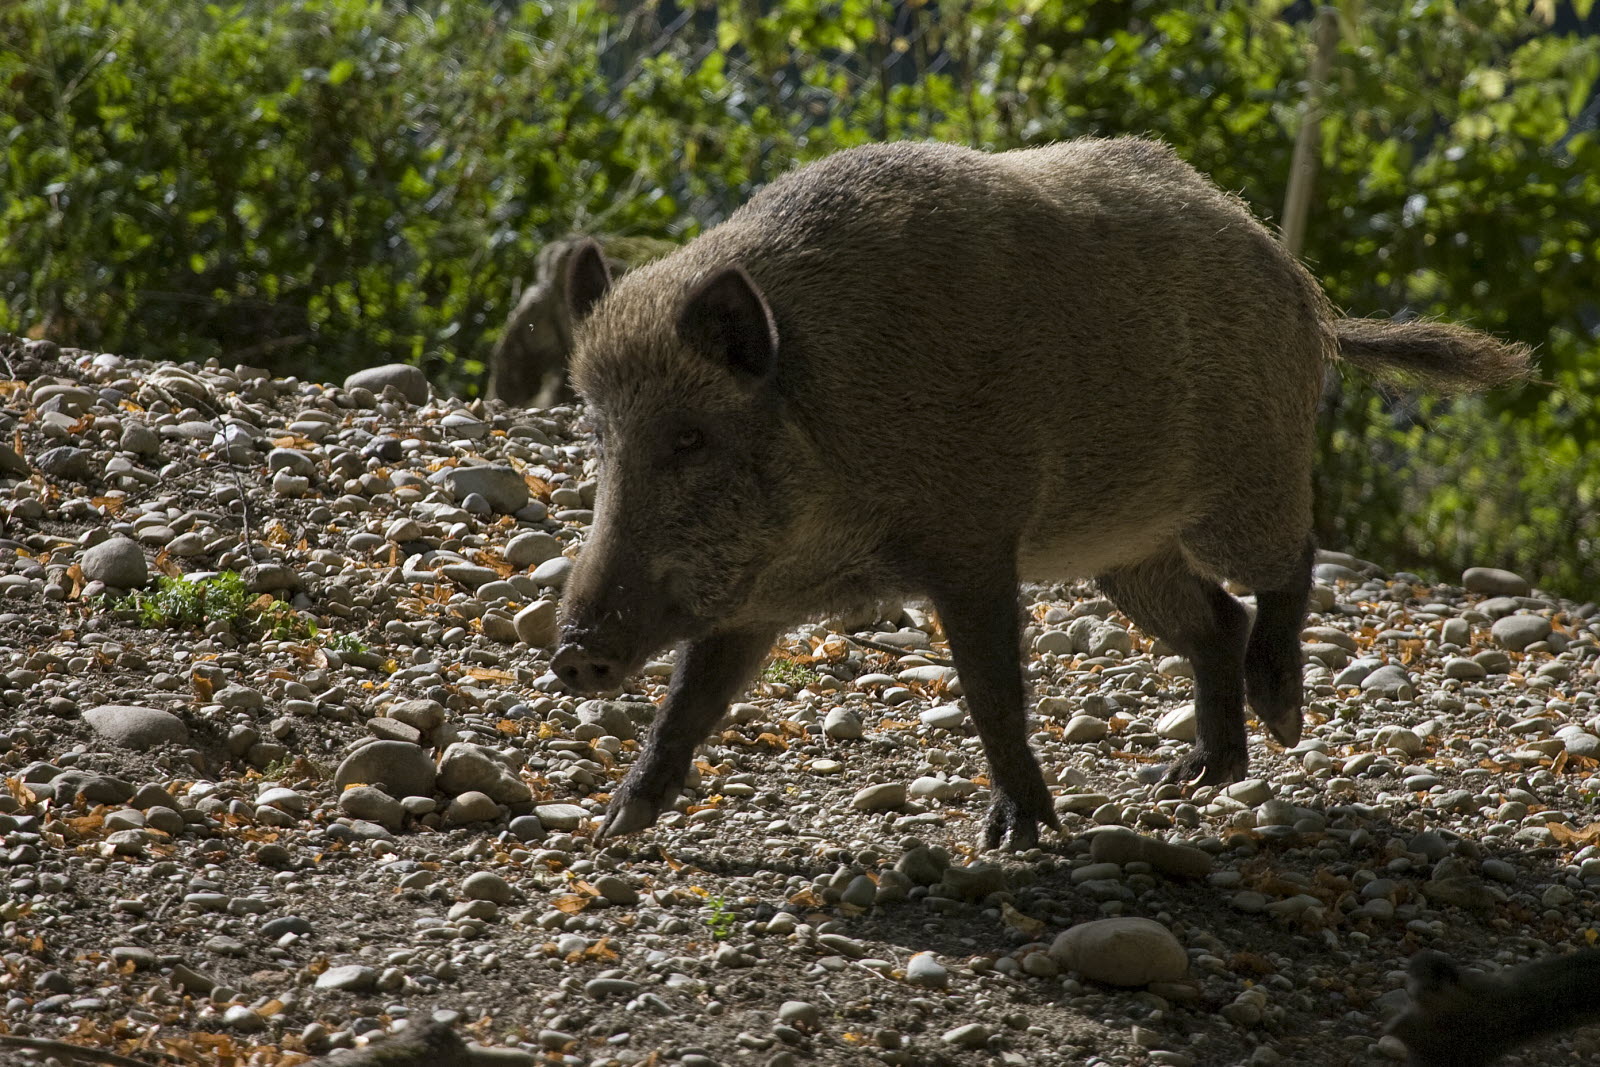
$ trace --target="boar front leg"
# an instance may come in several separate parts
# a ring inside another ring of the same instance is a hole
[[[985,846],[1024,850],[1037,846],[1039,822],[1060,830],[1051,797],[1027,739],[1024,687],[1019,656],[1020,633],[1015,578],[1009,570],[996,574],[992,582],[933,591],[931,596],[948,638],[970,712],[990,765],[993,796],[985,833]]]
[[[683,782],[694,751],[726,711],[731,701],[743,690],[772,647],[777,631],[764,628],[718,632],[682,645],[666,701],[637,760],[611,798],[597,841],[614,838],[649,828],[674,798]]]

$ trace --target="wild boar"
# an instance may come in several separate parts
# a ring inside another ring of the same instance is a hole
[[[1309,274],[1250,213],[1158,142],[1096,138],[994,155],[935,142],[874,145],[845,151],[775,181],[718,227],[612,285],[599,252],[587,246],[572,256],[569,290],[576,329],[571,375],[592,420],[601,463],[595,522],[565,590],[555,674],[579,692],[616,687],[660,647],[681,645],[668,697],[642,753],[612,797],[601,836],[645,829],[676,796],[694,750],[757,670],[779,633],[810,615],[888,596],[925,595],[937,610],[993,773],[985,842],[1028,848],[1058,818],[1027,739],[1017,583],[1092,575],[1133,622],[1193,662],[1198,740],[1167,776],[1175,782],[1228,783],[1247,771],[1246,701],[1269,733],[1287,746],[1300,738],[1302,624],[1311,576],[1311,469],[1317,401],[1330,360],[1435,386],[1488,387],[1525,377],[1528,351],[1450,324],[1341,319]],[[1248,585],[1258,601],[1254,623],[1218,580]]]
[[[1588,950],[1547,958],[1485,974],[1467,974],[1449,957],[1434,951],[1417,952],[1408,963],[1409,1007],[1389,1024],[1388,1032],[1401,1039],[1408,1051],[1408,1067],[1486,1067],[1514,1048],[1565,1029],[1600,1022],[1600,951]]]
[[[567,378],[567,365],[572,344],[569,300],[565,288],[572,253],[594,239],[571,237],[548,242],[537,256],[535,282],[523,290],[488,358],[485,396],[512,404],[543,408],[572,400]],[[608,271],[615,276],[676,248],[671,242],[647,238],[610,237],[602,243]]]

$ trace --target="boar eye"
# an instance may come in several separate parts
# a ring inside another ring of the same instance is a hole
[[[673,452],[678,455],[683,455],[695,452],[704,447],[705,443],[704,433],[697,429],[690,428],[680,432],[675,439],[673,445]]]

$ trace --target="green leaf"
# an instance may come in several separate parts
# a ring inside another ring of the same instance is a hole
[[[328,79],[329,85],[339,86],[349,79],[356,69],[355,63],[348,58],[339,60],[329,69]]]

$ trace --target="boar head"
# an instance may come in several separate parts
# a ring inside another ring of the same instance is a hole
[[[776,382],[779,336],[772,312],[754,280],[737,264],[691,273],[675,267],[672,257],[629,277],[614,292],[598,247],[590,245],[574,253],[567,290],[576,327],[572,374],[595,432],[600,466],[593,528],[563,591],[560,648],[551,667],[569,688],[586,692],[618,688],[655,650],[750,619],[752,591],[783,543],[786,524],[783,453],[787,430]]]

